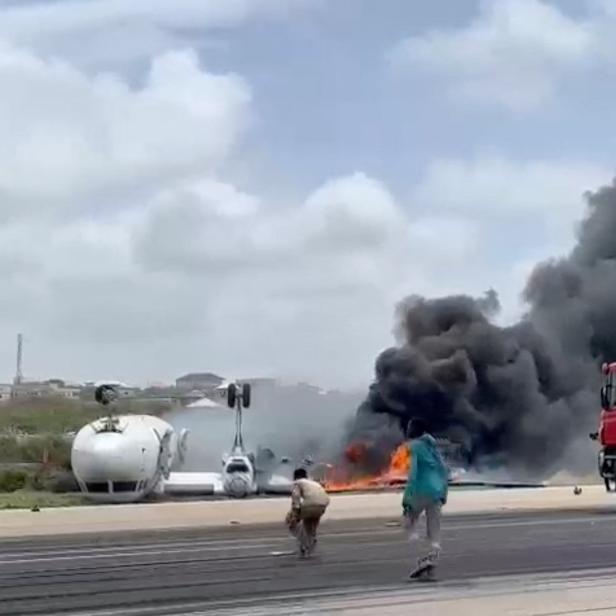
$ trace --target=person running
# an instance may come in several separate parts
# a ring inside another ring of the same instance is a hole
[[[446,504],[448,493],[448,470],[437,447],[435,438],[431,435],[425,422],[419,419],[413,419],[409,424],[407,432],[410,451],[410,466],[408,479],[402,502],[406,528],[411,544],[420,538],[417,529],[420,518],[424,512],[427,520],[427,536],[430,546],[429,550],[419,557],[416,568],[409,575],[409,579],[432,578],[441,552],[441,507]]]
[[[306,470],[298,467],[293,474],[294,483],[291,496],[291,508],[286,517],[286,522],[291,533],[297,538],[299,555],[303,557],[309,556],[315,551],[317,531],[321,519],[329,505],[330,499],[326,491],[319,483],[308,478]]]

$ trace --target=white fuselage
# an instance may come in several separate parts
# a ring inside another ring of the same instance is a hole
[[[176,461],[182,462],[186,449],[187,430],[182,430],[178,436],[171,425],[157,417],[146,415],[115,416],[112,423],[108,418],[102,418],[83,427],[77,434],[73,442],[71,459],[73,471],[81,490],[88,499],[99,502],[117,503],[138,501],[152,493],[180,496],[190,494],[227,496],[233,498],[242,498],[264,492],[283,494],[290,493],[291,481],[286,477],[272,476],[259,480],[253,457],[240,447],[223,457],[221,470],[217,472],[170,472]]]
[[[115,427],[109,427],[107,419],[101,419],[87,425],[80,430],[74,439],[71,456],[72,468],[82,492],[93,500],[104,502],[130,502],[142,498],[150,493],[161,489],[163,478],[168,475],[177,453],[178,439],[171,425],[157,417],[145,415],[115,417]]]
[[[225,493],[229,496],[236,498],[242,498],[257,493],[258,489],[256,479],[256,475],[253,463],[246,454],[237,452],[231,455],[224,460],[223,465],[223,488]]]
[[[171,495],[214,495],[227,496],[233,498],[242,498],[257,494],[259,490],[256,472],[251,456],[241,451],[237,451],[232,454],[223,456],[222,472],[171,472],[169,479],[164,482],[164,493]]]

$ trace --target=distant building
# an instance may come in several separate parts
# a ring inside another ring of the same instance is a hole
[[[201,398],[206,394],[199,390],[180,390],[175,387],[148,387],[140,393],[137,399],[143,402],[156,402],[167,403],[173,406],[184,406],[189,403]]]
[[[141,389],[137,387],[133,387],[109,380],[110,381],[99,381],[95,382],[91,381],[86,382],[80,389],[79,396],[82,400],[93,401],[95,398],[95,393],[96,387],[104,382],[108,382],[114,385],[116,391],[119,399],[130,399],[138,397],[141,393]]]
[[[12,385],[8,384],[0,384],[0,404],[8,401],[11,399]]]
[[[145,388],[141,391],[139,397],[145,399],[166,399],[175,397],[179,391],[174,387],[152,387],[154,386]]]
[[[224,379],[221,377],[212,373],[190,373],[176,379],[176,389],[183,391],[189,391],[196,390],[205,391],[214,389],[223,383]]]
[[[37,382],[22,382],[11,386],[10,398],[35,398],[58,397],[69,399],[79,399],[81,392],[81,387],[74,385],[70,385],[59,379],[52,379],[47,381]]]
[[[60,396],[67,399],[72,399],[76,400],[79,399],[82,387],[78,385],[71,384],[59,379],[52,379],[45,382],[50,388],[53,394]]]

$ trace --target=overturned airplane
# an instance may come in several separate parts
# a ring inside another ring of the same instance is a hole
[[[84,495],[96,502],[134,502],[151,495],[217,495],[238,498],[265,493],[289,494],[292,487],[291,477],[273,474],[277,466],[289,463],[284,458],[278,465],[271,449],[259,450],[256,456],[244,448],[242,433],[242,411],[250,406],[251,389],[249,384],[226,383],[220,388],[229,407],[235,410],[236,422],[235,437],[231,453],[223,456],[221,472],[172,472],[172,468],[183,463],[188,447],[188,430],[181,430],[178,435],[170,424],[158,417],[147,415],[109,415],[84,426],[74,438],[71,456],[73,472]],[[117,398],[117,391],[113,384],[103,384],[96,389],[96,400],[105,407],[113,404]]]

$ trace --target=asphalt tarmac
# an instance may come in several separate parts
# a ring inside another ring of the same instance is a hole
[[[0,615],[96,614],[102,616],[152,616],[164,614],[235,613],[267,613],[267,602],[297,602],[299,598],[367,592],[414,592],[406,577],[413,561],[403,531],[393,520],[367,520],[352,522],[324,522],[319,539],[318,554],[306,562],[286,553],[295,546],[282,525],[253,527],[237,525],[215,530],[127,534],[3,541],[0,545]],[[616,570],[616,511],[603,510],[575,513],[503,514],[444,518],[443,556],[437,582],[429,586],[438,594],[439,585],[466,584],[478,578],[518,575]]]

